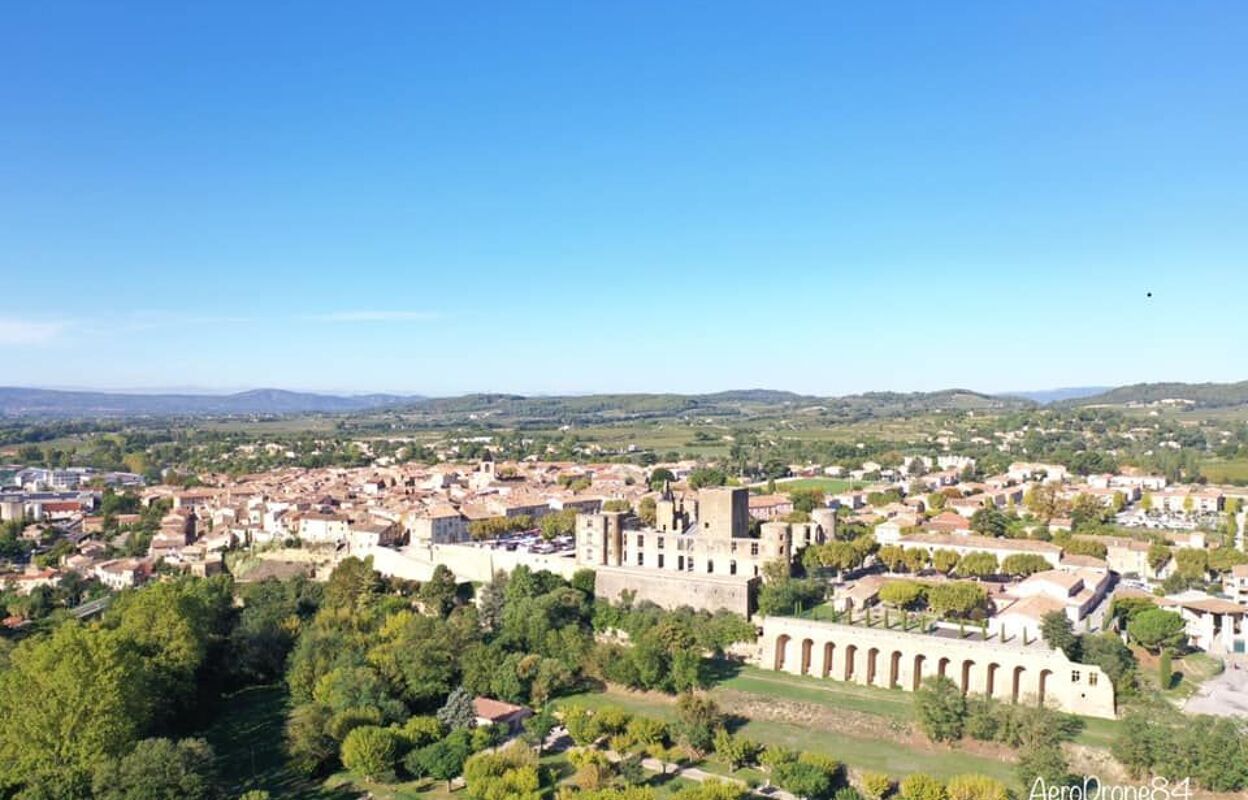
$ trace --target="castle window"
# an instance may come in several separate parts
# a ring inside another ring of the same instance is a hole
[[[1072,682],[1077,683],[1080,681],[1080,671],[1074,670],[1071,674],[1071,678]]]
[[[709,574],[713,573],[713,561],[708,559],[707,564],[706,572]]]
[[[678,562],[677,569],[682,572],[685,568],[685,557],[682,555],[678,557]]]
[[[637,562],[637,566],[644,566],[644,552],[638,551],[636,560]]]
[[[1091,686],[1095,686],[1098,682],[1098,678],[1097,673],[1094,672],[1089,674],[1088,684]]]
[[[662,550],[665,546],[665,538],[661,536],[657,537],[657,547]]]
[[[730,560],[729,573],[731,575],[737,575],[737,562],[734,560]]]
[[[638,534],[636,542],[638,548],[644,548],[644,535]]]
[[[759,556],[759,547],[758,543],[751,543],[751,556]]]
[[[657,557],[657,567],[660,569],[664,568],[664,554],[660,553]]]

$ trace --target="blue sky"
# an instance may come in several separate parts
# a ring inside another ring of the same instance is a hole
[[[960,3],[9,3],[0,8],[0,339],[4,384],[117,388],[187,387],[470,392],[696,391],[758,386],[818,393],[963,387],[997,390],[1158,380],[1248,379],[1248,7],[1242,3],[994,2]]]

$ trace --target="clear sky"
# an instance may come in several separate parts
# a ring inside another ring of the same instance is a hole
[[[116,388],[188,387],[459,392],[693,391],[761,387],[834,394],[873,389],[1021,389],[1158,380],[1248,379],[1248,4],[1238,2],[598,2],[534,3],[88,2],[0,4],[0,384]]]

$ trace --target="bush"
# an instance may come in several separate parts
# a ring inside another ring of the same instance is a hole
[[[1067,785],[1071,779],[1067,762],[1059,743],[1051,739],[1033,741],[1021,749],[1016,769],[1021,783],[1027,789],[1034,787],[1039,779],[1047,787]]]
[[[1009,800],[1009,794],[1006,786],[999,781],[985,776],[977,775],[962,775],[951,778],[947,783],[945,789],[948,800]]]
[[[965,697],[953,681],[944,676],[935,676],[924,679],[920,689],[915,693],[915,707],[920,727],[932,741],[954,741],[962,738],[967,711]]]
[[[343,766],[368,781],[383,781],[391,778],[398,755],[397,736],[392,730],[370,725],[355,728],[348,734],[343,742],[340,755]]]
[[[944,785],[934,777],[923,773],[912,773],[900,783],[898,797],[902,800],[946,800],[946,794]]]
[[[887,774],[868,771],[860,775],[859,782],[862,795],[868,800],[881,800],[888,795],[892,788],[892,782]]]
[[[812,764],[797,761],[782,764],[776,767],[773,772],[776,783],[782,788],[803,798],[825,798],[830,795],[833,787],[832,777],[824,770]]]

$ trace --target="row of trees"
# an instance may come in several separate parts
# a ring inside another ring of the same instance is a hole
[[[1000,575],[1023,577],[1052,568],[1050,564],[1043,556],[1027,553],[1013,554],[1000,561],[993,553],[975,552],[959,555],[956,551],[940,548],[930,551],[920,548],[903,548],[897,545],[884,545],[877,553],[879,560],[886,565],[891,572],[906,572],[917,573],[930,568],[944,575],[952,574],[972,578],[984,578]]]
[[[899,609],[910,611],[928,610],[939,616],[960,619],[985,619],[987,614],[988,596],[983,586],[970,581],[952,581],[928,582],[913,580],[897,580],[888,582],[880,588],[879,595],[881,602]]]
[[[1042,777],[1046,785],[1060,787],[1074,782],[1060,743],[1074,739],[1083,726],[1077,718],[1040,706],[1005,704],[986,698],[965,696],[953,681],[943,675],[926,678],[914,697],[916,716],[919,726],[931,740],[941,742],[951,742],[967,737],[982,741],[1000,742],[1021,752],[1017,768],[1020,782],[1029,788]]]

